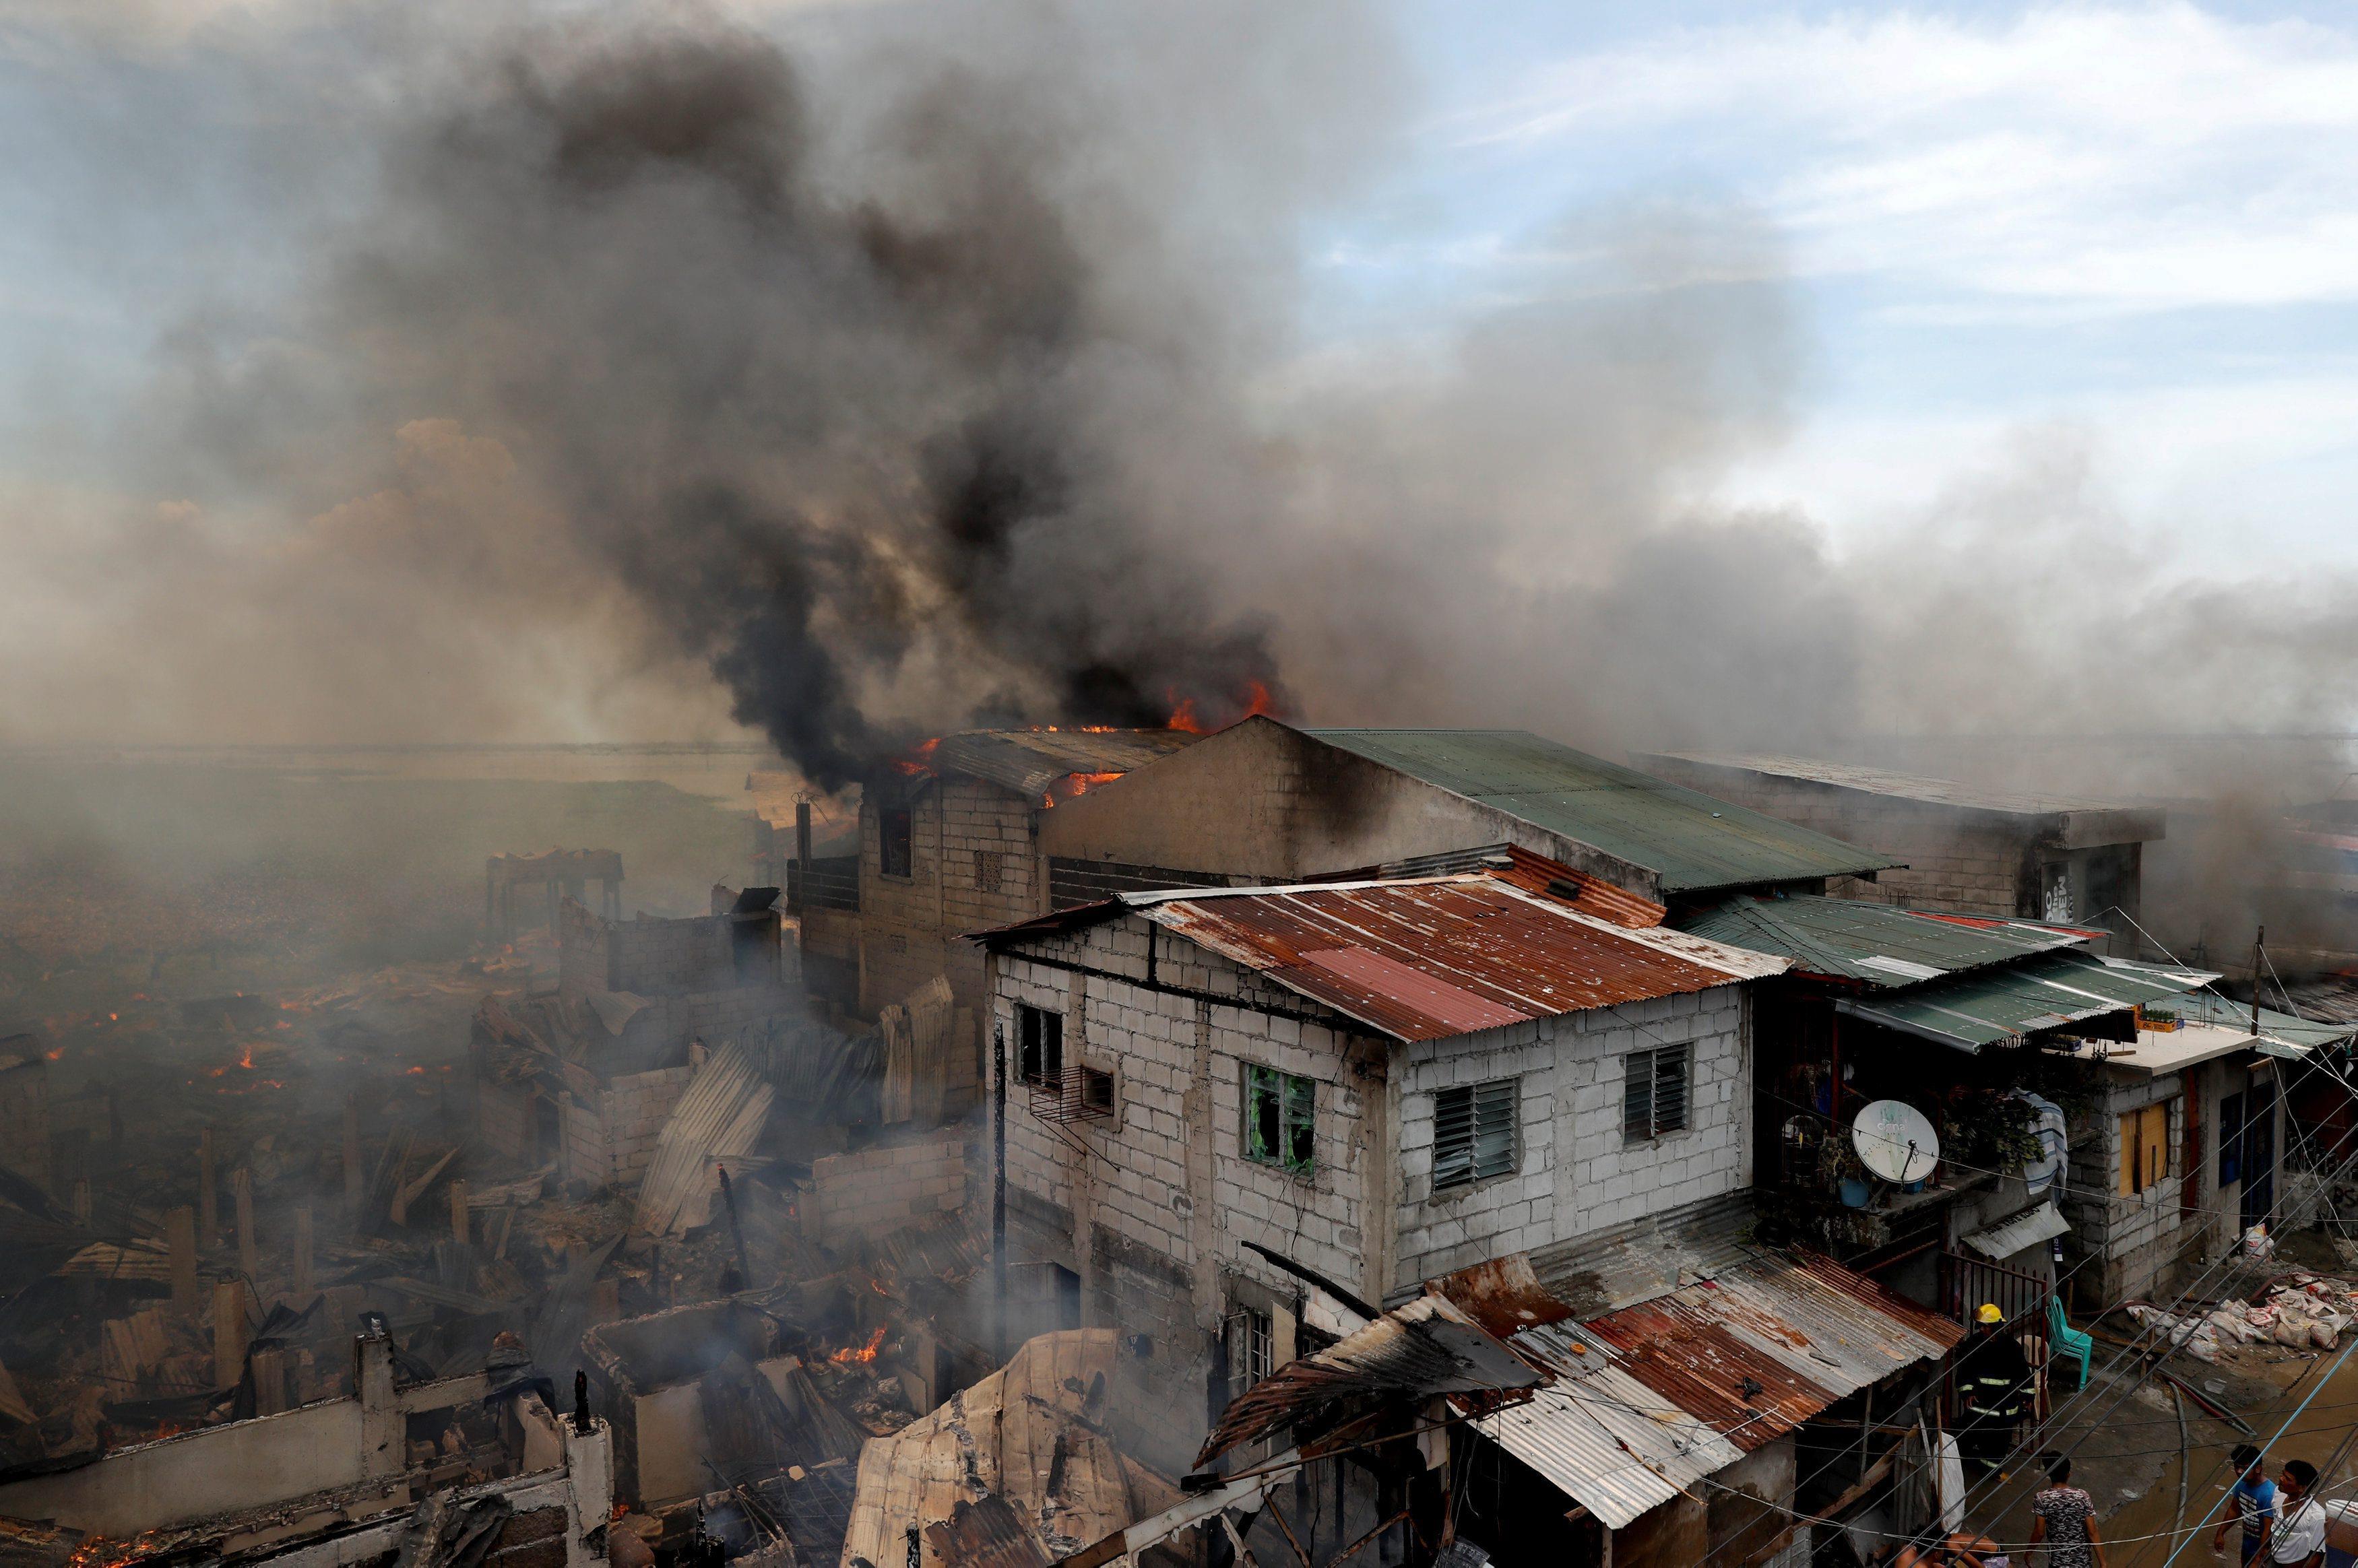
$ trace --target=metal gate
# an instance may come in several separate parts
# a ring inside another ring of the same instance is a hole
[[[2047,1364],[2050,1332],[2049,1303],[2054,1292],[2047,1278],[1963,1254],[1943,1251],[1939,1270],[1942,1310],[1956,1320],[1973,1327],[1974,1312],[1984,1302],[1996,1304],[2005,1317],[2000,1329],[2027,1340],[2026,1352],[2033,1370],[2035,1417],[2043,1420],[2049,1411]],[[1952,1361],[1943,1379],[1943,1409],[1953,1422],[1957,1407]]]

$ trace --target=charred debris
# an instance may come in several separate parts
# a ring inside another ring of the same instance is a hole
[[[1852,1568],[1931,1522],[1940,1435],[1959,1422],[1956,1348],[1986,1301],[2034,1367],[2034,1422],[2069,1406],[2076,1321],[2213,1363],[2316,1354],[2358,1320],[2345,1260],[2305,1228],[2348,1200],[2354,1112],[2337,979],[2308,972],[2264,1000],[2146,944],[2139,881],[2165,814],[1787,758],[1650,757],[1642,773],[1514,730],[1309,730],[1257,715],[1226,730],[1007,730],[944,736],[832,796],[766,782],[749,870],[693,918],[624,917],[622,857],[593,847],[491,858],[477,950],[287,990],[136,1008],[103,1079],[64,1075],[48,1030],[0,1040],[0,1565],[260,1562],[474,1568],[1139,1563],[1704,1561]],[[1937,1133],[1938,1150],[1894,1178],[1856,1157],[1862,1118],[1897,1103]]]

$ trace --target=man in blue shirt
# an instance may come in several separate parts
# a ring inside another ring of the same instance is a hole
[[[2255,1447],[2246,1444],[2234,1449],[2232,1458],[2237,1476],[2230,1494],[2234,1518],[2242,1526],[2242,1563],[2248,1568],[2270,1538],[2277,1513],[2277,1487],[2264,1474],[2264,1455]],[[2223,1551],[2230,1519],[2223,1519],[2213,1537],[2213,1551]]]

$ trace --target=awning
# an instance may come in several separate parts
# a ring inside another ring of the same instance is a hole
[[[1616,1530],[1846,1397],[1918,1362],[1944,1356],[1963,1335],[1963,1327],[1821,1256],[1800,1252],[1757,1255],[1709,1279],[1584,1324],[1556,1323],[1520,1330],[1507,1343],[1556,1379],[1524,1402],[1477,1419],[1476,1427]]]
[[[1979,970],[1866,1000],[1844,1000],[1835,1006],[1843,1013],[1970,1052],[2097,1016],[2125,1011],[2135,1005],[2169,1001],[2218,977],[2208,972],[2143,964],[2076,951],[2044,954],[2008,967]]]
[[[1963,1244],[1998,1262],[2028,1248],[2065,1234],[2071,1227],[2052,1201],[1963,1238]]]

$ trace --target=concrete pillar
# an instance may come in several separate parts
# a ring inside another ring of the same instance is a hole
[[[348,1223],[358,1224],[363,1200],[358,1096],[356,1091],[348,1098],[343,1118],[342,1148],[345,1195],[344,1198],[345,1213]]]
[[[311,1208],[305,1206],[296,1209],[294,1216],[295,1223],[291,1288],[297,1295],[307,1294],[312,1290],[313,1255],[313,1227]]]
[[[166,1219],[173,1307],[182,1312],[193,1314],[199,1309],[195,1217],[193,1209],[184,1206],[170,1210]]]
[[[355,1338],[355,1386],[362,1411],[362,1474],[370,1476],[399,1474],[406,1466],[406,1417],[395,1390],[393,1344],[389,1332],[375,1326]]]
[[[285,1351],[274,1348],[254,1351],[251,1358],[255,1397],[255,1414],[259,1416],[281,1413],[288,1408]]]
[[[213,1324],[216,1388],[224,1389],[235,1386],[243,1377],[246,1351],[249,1341],[245,1283],[240,1280],[217,1283],[213,1297]]]
[[[199,1152],[198,1245],[208,1251],[219,1246],[221,1240],[218,1210],[213,1130],[208,1125],[200,1130]]]
[[[259,1280],[258,1242],[254,1230],[251,1171],[242,1166],[233,1175],[233,1216],[236,1227],[240,1271],[249,1282]]]

